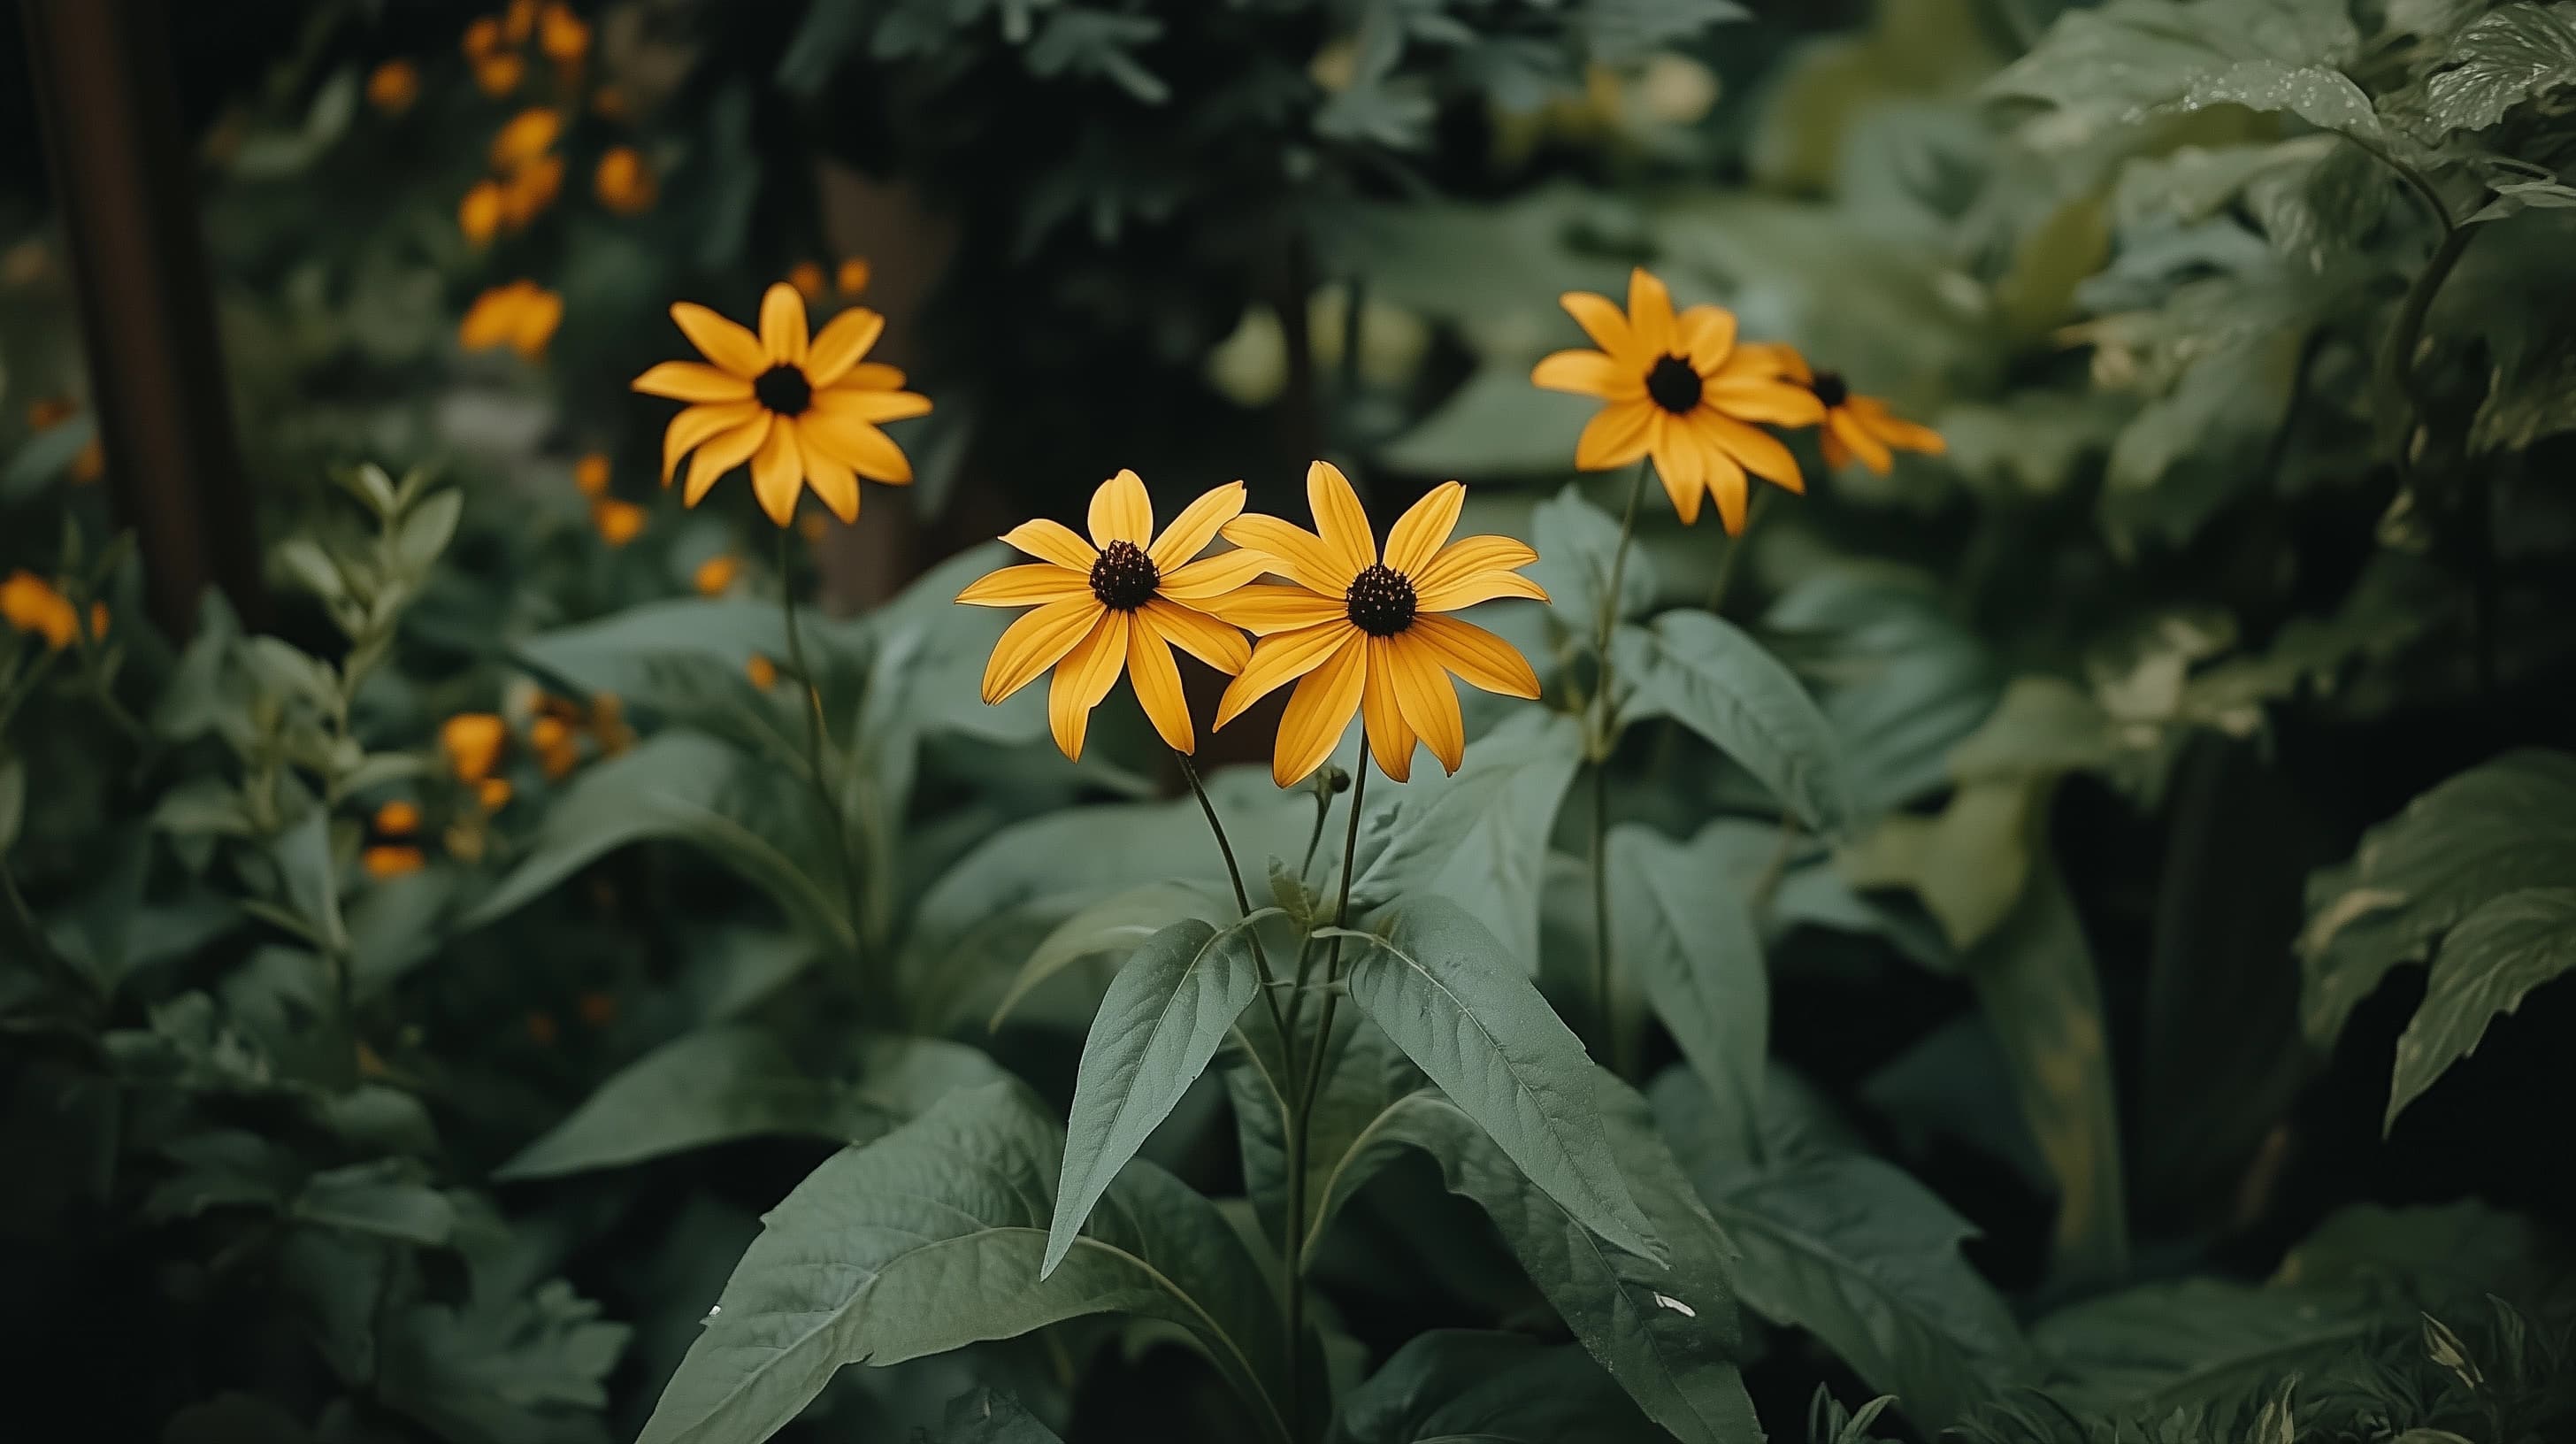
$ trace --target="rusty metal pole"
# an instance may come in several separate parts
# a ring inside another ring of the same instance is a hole
[[[136,534],[151,615],[166,634],[182,638],[193,630],[199,598],[208,585],[219,587],[254,626],[264,612],[256,526],[235,440],[207,272],[189,145],[181,129],[165,0],[22,0],[33,81],[77,293],[108,484],[118,519]]]

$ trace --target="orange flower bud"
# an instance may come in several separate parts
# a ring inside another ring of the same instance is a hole
[[[646,512],[636,504],[612,498],[600,498],[593,502],[592,514],[595,527],[610,547],[621,548],[635,539],[646,525]]]
[[[574,478],[578,489],[584,496],[597,497],[605,495],[610,484],[611,463],[604,453],[593,452],[583,456],[574,465]]]
[[[820,265],[812,261],[801,261],[792,266],[787,278],[790,284],[809,301],[819,299],[825,290],[826,278]]]
[[[421,821],[421,813],[417,805],[407,800],[394,800],[384,803],[377,811],[373,820],[374,829],[379,836],[386,838],[399,838],[408,836],[417,831]]]
[[[369,876],[379,881],[386,881],[419,871],[425,866],[425,855],[418,847],[407,845],[378,845],[366,848],[362,854],[362,863]]]
[[[494,181],[480,181],[468,191],[459,205],[458,216],[459,228],[469,243],[478,247],[487,244],[497,232],[503,218],[505,199],[502,189]]]
[[[731,555],[717,555],[704,561],[694,570],[693,583],[696,591],[707,598],[719,597],[730,590],[739,574],[739,563]]]
[[[838,267],[836,279],[837,289],[845,296],[856,296],[865,290],[872,274],[869,262],[862,258],[852,257],[843,260]]]
[[[469,713],[449,717],[441,727],[440,742],[453,773],[462,783],[479,784],[490,778],[507,740],[507,729],[502,717],[488,713]]]
[[[603,153],[595,173],[594,188],[599,201],[610,210],[623,214],[633,214],[648,208],[655,198],[655,183],[640,154],[630,146],[616,146]]]
[[[371,104],[388,115],[397,115],[409,109],[417,100],[421,88],[418,68],[406,59],[390,59],[377,66],[367,80],[366,95]]]

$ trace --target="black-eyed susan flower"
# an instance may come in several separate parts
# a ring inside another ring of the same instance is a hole
[[[705,307],[682,301],[671,308],[672,318],[708,360],[662,362],[634,380],[633,390],[692,403],[669,423],[664,444],[664,481],[667,486],[681,457],[694,451],[683,502],[693,507],[721,475],[749,461],[755,494],[769,517],[782,528],[793,524],[797,500],[806,485],[844,522],[856,519],[860,503],[857,478],[902,485],[913,478],[908,460],[880,423],[929,413],[930,399],[906,390],[900,369],[862,360],[884,329],[883,315],[862,306],[845,310],[809,339],[805,303],[792,286],[778,282],[763,297],[759,336]]]
[[[1627,312],[1599,294],[1569,292],[1560,302],[1601,349],[1559,351],[1538,362],[1532,381],[1545,388],[1599,397],[1608,403],[1580,433],[1576,461],[1583,470],[1612,469],[1649,457],[1681,520],[1695,522],[1703,494],[1714,497],[1726,531],[1741,533],[1748,508],[1748,472],[1797,493],[1804,482],[1788,447],[1754,423],[1810,425],[1823,419],[1823,407],[1811,390],[1780,378],[1766,353],[1738,345],[1735,315],[1715,305],[1694,305],[1676,315],[1664,283],[1641,268],[1632,272]]]
[[[988,705],[1005,699],[1053,667],[1049,714],[1055,740],[1068,758],[1080,758],[1090,713],[1125,671],[1142,707],[1167,745],[1184,754],[1194,751],[1194,731],[1171,647],[1176,646],[1225,673],[1238,672],[1252,651],[1240,631],[1208,613],[1273,563],[1258,551],[1237,550],[1206,557],[1197,555],[1242,513],[1246,490],[1240,481],[1216,488],[1194,501],[1157,536],[1146,487],[1132,470],[1123,470],[1096,490],[1088,514],[1089,541],[1053,521],[1034,520],[1013,529],[1001,539],[1039,561],[999,569],[969,586],[957,600],[973,605],[1034,607],[1005,631],[989,660],[981,692]]]
[[[1793,347],[1776,345],[1765,348],[1780,375],[1810,389],[1825,412],[1818,439],[1827,465],[1838,470],[1857,458],[1872,473],[1883,476],[1890,472],[1895,449],[1938,456],[1946,450],[1946,442],[1937,431],[1894,416],[1883,399],[1854,393],[1839,372],[1813,369]]]
[[[1343,473],[1320,460],[1308,469],[1308,496],[1318,530],[1310,533],[1276,517],[1241,516],[1222,529],[1228,540],[1273,559],[1271,567],[1291,584],[1245,587],[1218,601],[1211,610],[1262,638],[1220,702],[1215,724],[1223,726],[1261,697],[1293,680],[1299,683],[1285,710],[1274,753],[1274,781],[1291,787],[1326,761],[1357,712],[1380,770],[1396,781],[1406,781],[1416,741],[1426,744],[1448,772],[1460,766],[1464,743],[1462,715],[1448,673],[1486,691],[1527,698],[1541,694],[1537,677],[1520,653],[1489,631],[1444,614],[1497,597],[1546,598],[1543,589],[1515,572],[1538,558],[1531,548],[1511,538],[1480,536],[1449,542],[1464,500],[1464,487],[1453,481],[1434,489],[1393,524],[1382,557],[1367,517]]]
[[[459,345],[468,352],[509,346],[531,362],[540,358],[560,322],[564,305],[560,296],[524,279],[484,291],[469,307],[459,324]]]
[[[17,631],[43,637],[50,650],[62,651],[80,638],[80,618],[73,603],[46,580],[22,569],[0,582],[0,618]],[[108,612],[103,603],[93,603],[90,616],[91,639],[103,637],[108,629]]]

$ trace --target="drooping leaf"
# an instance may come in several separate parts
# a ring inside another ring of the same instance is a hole
[[[1545,1345],[1520,1334],[1435,1329],[1412,1338],[1342,1402],[1340,1435],[1355,1444],[1649,1444],[1672,1437],[1648,1422],[1610,1384],[1597,1364],[1577,1349]]]
[[[2514,105],[2576,82],[2576,4],[2517,3],[2480,17],[2453,36],[2443,54],[2444,66],[2424,81],[2426,114],[2439,125],[2450,130],[2483,130],[2498,123]]]
[[[2433,962],[2424,997],[2398,1042],[2385,1126],[2392,1127],[2398,1115],[2452,1065],[2475,1050],[2494,1018],[2514,1011],[2529,991],[2576,968],[2576,887],[2531,888],[2504,894],[2482,905],[2446,935]]]
[[[1347,956],[1347,988],[1352,999],[1536,1185],[1587,1226],[1614,1244],[1649,1258],[1661,1258],[1653,1226],[1640,1211],[1604,1138],[1596,1101],[1596,1073],[1582,1046],[1485,927],[1453,903],[1428,897],[1399,904],[1380,922],[1381,934],[1353,934],[1355,956]]]
[[[984,1054],[958,1044],[930,1038],[865,1036],[820,1046],[795,1043],[763,1027],[745,1023],[715,1027],[671,1041],[609,1077],[571,1114],[497,1170],[499,1179],[531,1179],[618,1166],[737,1139],[769,1135],[817,1137],[848,1143],[865,1142],[928,1110],[949,1094],[993,1081],[1003,1075]]]
[[[1613,655],[1620,673],[1633,681],[1633,690],[1623,706],[1623,722],[1662,715],[1681,723],[1749,770],[1809,827],[1828,836],[1841,832],[1854,807],[1836,738],[1820,709],[1788,668],[1744,632],[1711,613],[1687,610],[1664,613],[1648,628],[1622,627],[1613,639]]]
[[[1168,1174],[1141,1162],[1119,1175],[1061,1268],[1039,1278],[1062,1136],[1012,1084],[963,1091],[876,1143],[844,1151],[818,1169],[771,1212],[643,1429],[642,1444],[763,1439],[787,1423],[848,1363],[884,1366],[1105,1311],[1175,1323],[1199,1343],[1245,1402],[1248,1425],[1259,1438],[1286,1444],[1278,1308],[1257,1267],[1215,1207]]]
[[[1051,1274],[1074,1244],[1076,1233],[1111,1182],[1202,1073],[1261,989],[1261,972],[1254,953],[1258,915],[1220,930],[1195,919],[1175,923],[1155,933],[1129,958],[1111,983],[1092,1024],[1079,1065],[1055,1210],[1040,1275]]]
[[[1731,891],[1732,833],[1714,825],[1688,845],[1676,844],[1645,827],[1624,824],[1610,831],[1608,856],[1614,965],[1632,970],[1642,981],[1648,1000],[1704,1083],[1721,1099],[1720,1112],[1749,1124],[1757,1117],[1768,1042],[1770,995],[1762,942],[1744,902]],[[1760,1141],[1748,1131],[1743,1144],[1756,1157]]]

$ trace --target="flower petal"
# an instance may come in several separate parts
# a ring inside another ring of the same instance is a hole
[[[913,392],[842,385],[833,389],[816,391],[812,403],[813,410],[873,424],[926,415],[933,409],[930,398]]]
[[[1089,505],[1088,527],[1093,544],[1105,550],[1114,541],[1127,541],[1141,550],[1150,543],[1153,529],[1151,499],[1139,477],[1131,469],[1123,469],[1098,487]]]
[[[1794,491],[1802,489],[1802,479],[1795,457],[1779,439],[1758,428],[1703,409],[1689,418],[1692,430],[1706,439],[1709,445],[1728,454],[1745,469]]]
[[[1417,607],[1424,612],[1452,612],[1484,602],[1504,598],[1521,598],[1545,602],[1549,597],[1539,584],[1514,572],[1495,569],[1471,574],[1435,589],[1417,585]]]
[[[1448,615],[1419,615],[1403,635],[1418,641],[1440,665],[1481,690],[1532,699],[1540,696],[1540,683],[1524,657],[1512,646],[1490,632]]]
[[[1194,751],[1194,732],[1180,675],[1168,645],[1152,624],[1138,615],[1128,619],[1127,674],[1142,710],[1167,745],[1184,755]]]
[[[1221,728],[1261,697],[1321,665],[1345,641],[1366,635],[1342,617],[1331,621],[1263,638],[1254,648],[1245,666],[1221,697],[1214,724]]]
[[[1404,720],[1399,707],[1389,645],[1394,639],[1370,637],[1363,644],[1366,666],[1361,706],[1365,738],[1381,772],[1396,782],[1408,782],[1411,756],[1417,739]]]
[[[751,383],[717,367],[690,361],[666,361],[653,366],[630,382],[632,390],[645,394],[692,402],[721,402],[750,400],[752,393]]]
[[[1681,352],[1702,377],[1716,374],[1735,347],[1738,330],[1737,318],[1730,310],[1714,305],[1695,305],[1681,312],[1676,319],[1676,336]]]
[[[1434,488],[1404,513],[1389,531],[1385,553],[1386,566],[1412,579],[1448,540],[1462,511],[1465,487],[1454,479]]]
[[[1800,385],[1778,380],[1723,378],[1704,383],[1702,406],[1739,420],[1797,426],[1817,424],[1823,419],[1824,408],[1813,392]]]
[[[1802,387],[1812,384],[1813,373],[1802,354],[1786,343],[1768,342],[1748,342],[1737,345],[1715,374],[1702,373],[1712,379],[1721,377],[1788,380]]]
[[[669,485],[683,456],[703,443],[726,431],[744,424],[765,413],[755,400],[691,405],[674,417],[666,428],[664,440],[662,478],[664,486]]]
[[[752,417],[734,429],[715,436],[696,449],[683,490],[684,505],[695,506],[720,477],[751,458],[765,441],[773,425],[774,414],[759,408]]]
[[[1252,645],[1239,629],[1218,618],[1157,597],[1136,612],[1138,627],[1151,627],[1155,632],[1206,664],[1228,674],[1239,674],[1249,659]]]
[[[1295,586],[1246,586],[1204,604],[1203,610],[1260,637],[1347,619],[1347,603]]]
[[[1148,549],[1149,557],[1166,577],[1193,559],[1214,540],[1222,526],[1242,513],[1248,489],[1239,481],[1214,488],[1189,504],[1163,531]]]
[[[1716,503],[1722,525],[1729,537],[1742,537],[1749,513],[1749,484],[1744,469],[1731,457],[1721,452],[1711,457],[1704,487]]]
[[[676,302],[670,309],[670,316],[697,349],[717,367],[748,382],[765,370],[768,363],[759,340],[749,330],[705,306],[689,302]]]
[[[1664,283],[1642,267],[1632,268],[1628,301],[1628,321],[1640,349],[1650,358],[1679,353],[1679,344],[1675,328],[1675,316],[1669,292]]]
[[[882,314],[863,306],[843,310],[812,337],[803,365],[810,384],[819,392],[839,383],[880,338],[886,322]]]
[[[1107,610],[1087,593],[1044,604],[1012,622],[996,643],[983,678],[982,698],[989,705],[1008,698],[1056,663],[1090,631]]]
[[[1622,369],[1638,376],[1640,385],[1650,357],[1638,341],[1628,319],[1610,298],[1589,292],[1567,292],[1560,296],[1560,304],[1605,354]]]
[[[1104,610],[1099,623],[1066,654],[1056,670],[1049,696],[1050,725],[1055,741],[1068,759],[1080,759],[1090,713],[1114,685],[1125,664],[1130,623],[1128,613]]]
[[[783,528],[791,525],[805,477],[802,451],[796,423],[791,419],[772,424],[766,437],[752,458],[753,487],[760,506],[775,524]]]
[[[1656,471],[1657,477],[1673,506],[1678,519],[1685,525],[1695,525],[1704,496],[1704,487],[1696,481],[1685,482],[1677,478],[1674,473],[1658,465]]]
[[[1474,536],[1460,539],[1441,549],[1427,565],[1412,575],[1418,595],[1468,580],[1479,573],[1494,570],[1510,571],[1538,561],[1537,551],[1516,539],[1497,536]]]
[[[808,356],[807,304],[795,287],[785,282],[775,282],[765,291],[760,310],[760,341],[767,364],[802,365]]]
[[[1587,422],[1577,441],[1576,464],[1582,470],[1605,470],[1632,464],[1648,452],[1651,421],[1662,412],[1651,403],[1641,400],[1631,402],[1613,402]]]
[[[1635,399],[1644,395],[1641,369],[1623,364],[1605,352],[1575,349],[1555,352],[1542,359],[1532,370],[1532,383],[1540,388],[1617,400]]]
[[[1272,561],[1263,553],[1246,549],[1235,549],[1189,562],[1163,572],[1158,590],[1160,595],[1196,605],[1210,603],[1246,585],[1270,569]],[[1203,605],[1202,610],[1214,609]]]
[[[1376,540],[1364,509],[1345,475],[1330,462],[1312,461],[1307,474],[1307,494],[1320,539],[1338,567],[1349,577],[1379,561]]]
[[[1873,474],[1886,477],[1892,469],[1892,456],[1889,450],[1860,418],[1845,408],[1829,412],[1825,425],[1828,434],[1841,443],[1848,456],[1857,459]]]
[[[862,361],[853,366],[836,384],[841,390],[851,388],[889,390],[903,388],[907,377],[900,368],[879,362]]]
[[[854,523],[860,509],[860,490],[857,479],[850,467],[808,437],[800,434],[800,447],[806,480],[814,493],[844,525]],[[811,423],[800,419],[780,424],[803,426]]]
[[[1236,545],[1266,555],[1272,561],[1272,569],[1311,590],[1337,598],[1345,594],[1358,569],[1343,567],[1321,538],[1279,518],[1261,514],[1245,514],[1222,526],[1220,534]]]
[[[1053,520],[1035,519],[1021,524],[999,537],[1006,543],[1027,554],[1075,571],[1087,578],[1098,557],[1098,550],[1067,527]]]
[[[961,604],[989,606],[1022,606],[1046,603],[1090,594],[1085,575],[1045,561],[1001,567],[969,584],[955,599]]]
[[[886,484],[906,484],[913,479],[909,462],[898,445],[875,425],[835,411],[817,409],[801,414],[796,420],[808,441],[818,445],[864,478]]]
[[[1409,728],[1428,746],[1445,771],[1454,774],[1462,763],[1464,742],[1463,719],[1455,690],[1434,652],[1409,632],[1385,639],[1398,705]]]
[[[1940,455],[1946,453],[1946,441],[1936,430],[1899,417],[1890,412],[1884,403],[1873,398],[1854,398],[1851,410],[1880,439],[1896,449],[1931,455]]]
[[[1301,680],[1285,708],[1274,748],[1273,775],[1276,785],[1286,789],[1306,777],[1331,756],[1363,698],[1367,669],[1366,635],[1354,627],[1343,627],[1335,648],[1324,656]]]

